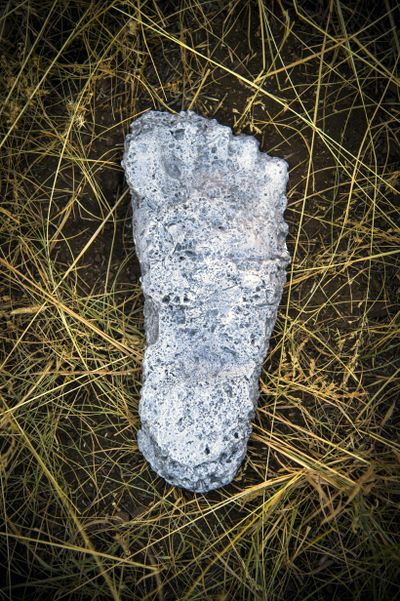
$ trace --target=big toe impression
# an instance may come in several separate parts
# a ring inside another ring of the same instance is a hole
[[[147,343],[143,365],[143,384],[139,409],[142,424],[138,436],[139,448],[156,472],[170,483],[198,492],[205,492],[231,482],[244,457],[258,395],[258,380],[281,298],[289,256],[286,247],[287,226],[282,216],[286,206],[287,162],[259,152],[257,140],[249,136],[233,136],[229,128],[189,111],[174,115],[162,112],[149,111],[133,123],[126,140],[123,164],[132,195],[134,238],[141,267]]]

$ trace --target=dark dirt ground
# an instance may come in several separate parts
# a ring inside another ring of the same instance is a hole
[[[54,215],[71,201],[68,191],[72,182],[79,193],[79,212],[75,206],[63,228],[64,242],[57,243],[52,252],[52,260],[60,272],[64,272],[96,232],[105,214],[118,201],[115,222],[109,221],[94,238],[80,260],[78,272],[70,276],[71,286],[76,288],[76,294],[93,298],[104,291],[105,281],[116,292],[126,317],[126,332],[116,328],[115,338],[122,341],[142,328],[142,297],[136,293],[140,272],[132,238],[130,199],[120,163],[130,115],[149,109],[149,97],[144,88],[135,89],[133,96],[129,94],[123,81],[111,70],[109,77],[101,76],[93,91],[93,124],[89,132],[81,131],[81,139],[89,150],[88,157],[90,161],[108,164],[95,172],[96,189],[89,186],[82,171],[75,166],[62,169],[57,180]],[[116,534],[111,525],[132,520],[155,502],[154,492],[150,492],[144,480],[151,473],[134,470],[137,454],[133,455],[137,406],[130,406],[131,424],[123,417],[112,427],[106,414],[103,420],[97,412],[84,423],[74,417],[62,429],[63,462],[59,467],[72,492],[79,492],[77,504],[93,522],[93,541],[103,548]],[[285,137],[272,123],[282,120],[282,107],[268,98],[257,98],[248,112],[249,87],[217,67],[206,82],[201,101],[194,109],[212,116],[235,131],[253,134],[259,139],[263,151],[287,159],[290,167],[290,177],[286,217],[290,230],[287,247],[292,255],[299,225],[301,201],[305,191],[310,132],[294,132],[292,137]],[[299,284],[292,295],[289,317],[295,318],[301,305],[307,300],[310,311],[322,304],[320,319],[331,332],[333,347],[335,327],[350,334],[363,316],[365,308],[360,302],[369,284],[369,296],[375,300],[368,310],[369,318],[378,326],[394,318],[398,301],[399,283],[393,267],[375,268],[369,283],[365,271],[359,272],[356,265],[350,278],[348,273],[334,277],[320,289],[311,278]],[[342,197],[329,203],[324,190],[334,190],[338,173],[326,148],[321,145],[314,158],[314,174],[306,213],[303,217],[301,237],[297,260],[308,265],[319,264],[321,250],[332,243],[333,232],[331,224],[346,208]],[[179,110],[188,106],[188,99],[174,82],[181,77],[182,64],[179,48],[165,41],[164,54],[153,52],[154,65],[149,61],[145,67],[147,80],[159,91],[159,77],[169,94],[165,102],[153,105],[155,109]],[[352,106],[339,76],[334,91],[337,112],[326,117],[325,131],[355,155],[367,127],[363,111]],[[225,43],[234,53],[228,69],[250,79],[262,71],[261,38],[255,17],[250,29],[257,32],[251,39],[253,53],[249,54],[247,34],[248,23],[243,13],[230,31],[225,33]],[[393,374],[398,351],[394,348],[378,358],[364,358],[365,386]],[[269,457],[269,475],[278,475],[284,465],[286,470],[291,463],[287,456],[258,444],[257,436],[251,436],[248,456]],[[307,87],[315,80],[317,64],[311,62],[293,74],[293,84],[304,87],[303,104],[313,110],[312,90]],[[29,175],[46,189],[52,185],[58,159],[51,155],[46,162],[29,168]],[[276,78],[271,79],[269,90],[283,99],[294,109],[300,105],[282,76],[280,87]],[[63,393],[70,396],[71,404],[89,408],[95,402],[96,389],[91,396],[87,389],[83,393],[73,385]],[[277,370],[280,358],[274,351],[282,332],[279,322],[272,339],[266,369]],[[282,60],[288,65],[301,58],[296,42],[292,41],[284,46]],[[336,421],[338,435],[347,428],[341,414],[331,405],[323,408],[331,423]],[[259,468],[248,459],[238,476],[255,482],[259,476]],[[286,410],[292,423],[305,427],[305,413],[291,403]],[[87,60],[86,49],[76,44],[69,57],[71,63],[84,64]],[[348,589],[333,586],[325,591],[326,599],[349,599]],[[140,392],[140,370],[134,367],[126,377],[126,385]],[[92,457],[96,457],[99,488],[96,492],[87,473]],[[385,435],[398,439],[396,415],[384,425]],[[305,391],[297,400],[311,412],[315,409],[315,399]],[[193,25],[193,41],[198,48],[206,41],[205,32]],[[298,339],[297,344],[309,344],[309,360],[321,361],[321,354],[307,340]],[[222,10],[219,19],[213,22],[215,34],[222,36],[226,14]],[[261,413],[256,418],[255,432],[269,424],[272,417]],[[223,63],[228,55],[219,45],[212,58]],[[227,518],[235,524],[243,514],[234,507]],[[296,594],[298,584],[293,580],[287,587],[287,599]],[[60,115],[57,99],[49,97],[50,111]],[[165,590],[164,601],[178,599],[175,592]],[[288,427],[277,419],[274,427],[283,434]],[[218,529],[218,522],[204,521],[201,527]],[[154,485],[161,493],[165,484],[154,476]],[[132,448],[126,448],[126,429],[131,432]],[[78,77],[74,82],[74,94],[78,95],[81,84]],[[43,497],[42,515],[52,509]],[[380,409],[383,417],[391,404],[387,400]],[[76,451],[77,437],[80,447],[88,450],[85,456]],[[181,491],[184,500],[196,498],[190,492]],[[144,581],[141,591],[144,597],[151,589]],[[152,550],[162,555],[164,549],[161,543]],[[42,518],[39,513],[33,521],[41,528]],[[219,498],[217,491],[209,494],[210,502]],[[121,491],[121,482],[130,483],[129,490]],[[343,64],[341,77],[346,77],[348,66]],[[98,526],[98,516],[103,516],[104,528]],[[52,532],[62,537],[63,521],[59,520],[60,533]],[[356,415],[356,408],[347,407],[348,413]],[[380,93],[371,83],[371,95]],[[382,140],[382,153],[394,151],[385,147]],[[281,304],[286,306],[287,290]],[[101,352],[101,341],[94,339]],[[138,559],[144,561],[149,557],[139,555]],[[263,133],[256,133],[261,124]],[[135,323],[129,330],[129,320]],[[271,125],[265,129],[266,119]]]

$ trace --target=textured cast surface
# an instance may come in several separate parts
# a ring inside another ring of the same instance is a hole
[[[231,482],[244,457],[258,395],[258,380],[281,298],[289,256],[286,247],[287,226],[282,217],[286,205],[287,163],[258,151],[258,142],[250,136],[233,136],[229,128],[189,111],[175,115],[151,110],[135,121],[126,140],[123,164],[132,195],[135,245],[141,266],[147,343],[143,367],[143,384],[140,403],[141,430],[137,433],[139,448],[156,472],[170,483],[198,492],[204,492]]]

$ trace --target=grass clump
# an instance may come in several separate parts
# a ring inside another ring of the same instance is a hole
[[[400,487],[398,316],[399,275],[398,182],[399,58],[398,7],[388,1],[374,7],[366,2],[268,3],[252,0],[158,2],[154,0],[100,1],[8,1],[1,13],[1,124],[2,200],[0,208],[1,247],[0,494],[1,599],[225,600],[394,599],[400,594],[398,506]],[[124,137],[131,121],[150,108],[177,111],[190,108],[258,138],[264,151],[285,158],[290,164],[288,207],[290,266],[286,289],[261,382],[261,397],[245,464],[231,485],[204,496],[172,488],[154,475],[137,449],[135,434],[139,426],[137,411],[144,340],[139,272],[132,242],[129,199],[120,164]]]

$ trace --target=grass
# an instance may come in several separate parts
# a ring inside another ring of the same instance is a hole
[[[396,30],[400,10],[389,0],[371,8],[368,2],[267,3],[251,0],[157,2],[153,0],[100,1],[12,0],[3,4],[1,18],[1,227],[0,494],[0,599],[147,600],[384,600],[400,598],[398,505],[400,492],[399,393],[399,218],[397,191],[399,176],[399,42]],[[288,245],[292,258],[286,289],[260,383],[261,395],[246,460],[232,484],[204,496],[168,486],[149,469],[136,446],[141,364],[144,346],[141,291],[132,239],[129,199],[120,164],[124,137],[131,121],[150,108],[177,111],[190,108],[258,138],[266,152],[286,158],[291,168],[286,218],[290,227]]]

